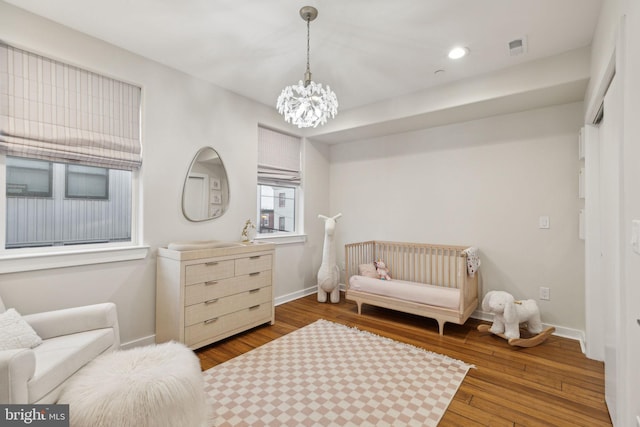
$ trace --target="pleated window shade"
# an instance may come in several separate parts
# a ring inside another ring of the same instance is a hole
[[[263,183],[285,185],[299,185],[301,181],[300,152],[301,143],[300,138],[295,137],[261,127],[258,127],[258,182]]]
[[[7,45],[0,42],[0,150],[11,156],[34,158],[66,163],[70,162],[116,169],[134,170],[141,166],[140,109],[141,91],[138,87]]]

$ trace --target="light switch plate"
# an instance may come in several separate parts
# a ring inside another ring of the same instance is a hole
[[[640,254],[640,220],[632,220],[632,224],[631,243],[633,249],[636,253]]]
[[[550,220],[549,216],[540,216],[539,219],[539,228],[542,229],[549,229],[550,227]]]

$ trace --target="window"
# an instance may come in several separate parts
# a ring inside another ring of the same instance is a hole
[[[299,234],[303,231],[298,228],[300,190],[301,178],[300,155],[301,139],[264,128],[259,127],[258,140],[258,203],[259,233]]]
[[[74,165],[13,157],[7,157],[7,181],[6,190],[7,198],[5,247],[8,249],[131,241],[132,175],[131,171]],[[19,193],[16,190],[18,184],[23,185],[26,191]],[[48,193],[42,190],[48,189]]]
[[[259,233],[272,233],[278,231],[292,233],[296,231],[295,226],[296,210],[295,201],[296,187],[285,187],[268,184],[259,184],[260,204],[260,226]],[[278,197],[274,197],[277,193]]]
[[[15,157],[7,157],[6,162],[6,193],[7,197],[36,197],[47,198],[52,196],[52,163],[45,161],[29,159],[23,159]]]
[[[6,83],[0,93],[0,162],[5,164],[4,178],[6,210],[0,213],[0,223],[5,222],[4,243],[0,237],[0,248],[16,253],[28,252],[33,257],[60,251],[50,247],[58,246],[135,241],[136,194],[137,170],[141,165],[140,110],[141,88],[7,45],[0,41],[0,73]],[[29,248],[50,248],[37,251]]]
[[[65,193],[65,198],[94,199],[103,199],[105,200],[109,198],[109,170],[104,168],[76,165],[66,165],[66,177],[65,182],[66,186]]]

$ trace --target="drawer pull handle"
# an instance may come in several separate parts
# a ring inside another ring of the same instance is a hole
[[[262,256],[252,256],[248,258],[252,260],[258,259]]]
[[[218,283],[218,281],[212,280],[214,281],[209,281],[205,282],[205,286],[207,286],[214,285]]]
[[[213,304],[217,302],[218,302],[218,298],[214,299],[213,299],[205,301],[204,304],[207,305]]]
[[[220,263],[216,261],[210,261],[212,262],[207,262],[206,261],[205,266],[214,266],[219,264]]]
[[[250,276],[256,276],[260,274],[260,272],[253,272],[248,275]]]
[[[260,288],[256,288],[258,289],[253,289],[248,292],[251,294],[256,293],[260,291]]]
[[[251,307],[249,307],[249,310],[254,310],[259,308],[260,306],[260,304],[256,305],[255,305]]]
[[[204,321],[204,324],[207,325],[215,322],[219,319],[217,317],[215,318],[209,319]]]

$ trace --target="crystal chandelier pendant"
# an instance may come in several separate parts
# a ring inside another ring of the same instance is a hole
[[[331,90],[329,86],[323,87],[321,83],[316,83],[311,80],[311,75],[309,63],[309,31],[310,21],[314,20],[317,16],[317,9],[309,6],[304,6],[300,11],[300,15],[307,23],[307,67],[304,81],[299,81],[297,85],[291,85],[284,88],[278,98],[276,105],[279,113],[283,115],[286,122],[291,123],[301,128],[314,127],[325,124],[329,117],[334,118],[337,113],[338,103],[336,94]]]

